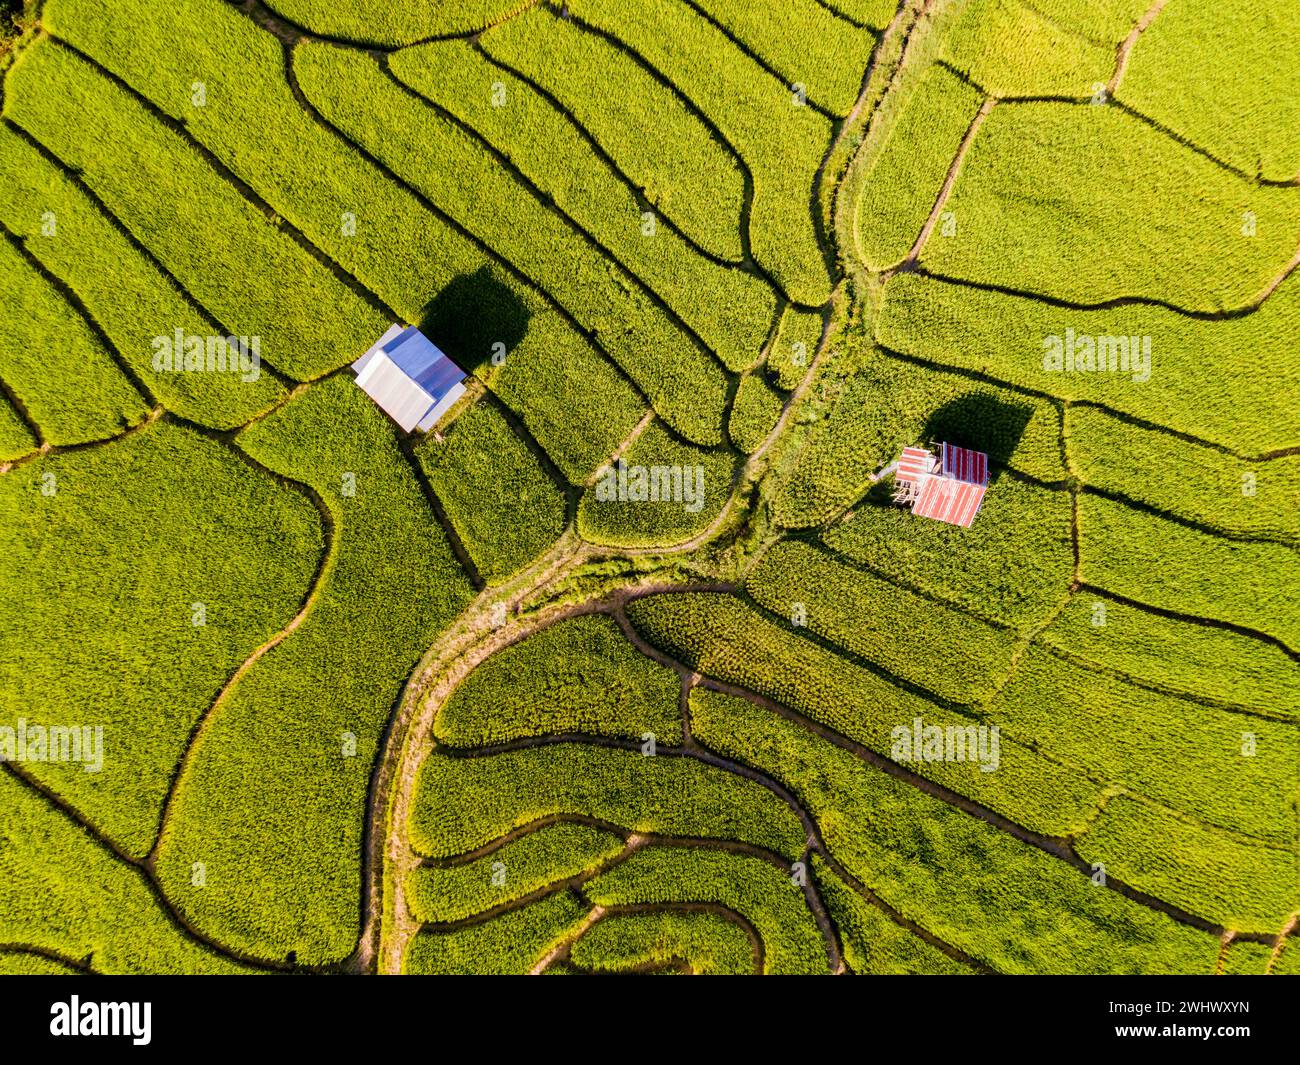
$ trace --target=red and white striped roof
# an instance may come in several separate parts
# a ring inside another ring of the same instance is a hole
[[[937,468],[937,459],[928,449],[917,447],[905,447],[897,464],[895,481],[907,483],[917,483],[925,477],[934,473]]]
[[[985,486],[988,480],[988,460],[984,453],[942,442],[940,446],[941,454],[940,470],[943,477],[952,478],[966,483]]]
[[[985,485],[943,476],[933,476],[925,479],[912,506],[913,514],[938,520],[961,527],[970,527],[981,505],[985,492]]]

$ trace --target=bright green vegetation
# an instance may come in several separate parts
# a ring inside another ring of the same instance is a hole
[[[570,960],[586,969],[602,972],[624,972],[641,967],[683,962],[692,973],[702,975],[738,975],[755,972],[754,951],[746,929],[734,920],[714,912],[661,910],[645,912],[616,912],[604,916],[584,933],[571,948]]]
[[[1015,636],[906,590],[871,573],[848,566],[807,543],[787,542],[772,548],[746,578],[746,589],[760,605],[790,621],[801,604],[801,620],[812,633],[944,698],[974,704],[992,694],[994,681],[1009,670]]]
[[[689,758],[659,754],[649,758],[638,752],[564,743],[482,757],[456,758],[434,753],[421,766],[409,828],[413,847],[424,856],[438,858],[464,853],[543,817],[568,814],[595,817],[632,831],[747,842],[793,859],[803,848],[803,833],[794,812],[763,786]]]
[[[199,156],[180,136],[161,125],[142,104],[69,50],[44,40],[25,52],[7,79],[4,112],[83,178],[84,182],[233,335],[260,337],[261,358],[270,365],[300,378],[315,376],[364,351],[384,329],[383,317],[365,304]],[[66,108],[75,106],[85,122],[99,130],[103,144],[91,144],[67,118]],[[162,322],[156,332],[163,335],[177,323]],[[207,109],[187,106],[186,110],[203,114]],[[187,195],[175,196],[172,190],[184,187]]]
[[[765,619],[732,597],[709,593],[660,595],[629,604],[629,617],[647,640],[703,674],[770,698],[806,718],[885,757],[894,757],[895,728],[911,733],[918,717],[925,725],[964,727],[978,724],[980,720],[945,709]],[[1037,831],[1064,834],[1081,826],[1095,807],[1097,788],[1082,775],[1071,773],[1017,743],[1014,733],[1003,731],[997,771],[983,771],[975,756],[963,761],[906,761],[905,768],[970,797]],[[697,740],[704,735],[693,728]]]
[[[1071,467],[1085,484],[1217,530],[1238,536],[1280,538],[1300,543],[1300,457],[1286,456],[1259,463],[1247,462],[1218,450],[1191,444],[1171,435],[1150,432],[1090,407],[1072,406],[1067,415],[1067,442]]]
[[[72,975],[79,971],[74,967],[37,954],[0,951],[0,976],[37,976]]]
[[[454,421],[442,442],[430,435],[417,446],[416,454],[434,492],[478,572],[491,584],[505,579],[536,557],[560,536],[566,521],[566,503],[564,494],[496,406],[481,400]]]
[[[49,281],[32,267],[9,241],[0,236],[0,268],[6,283],[0,287],[0,374],[27,411],[46,441],[59,446],[109,438],[142,421],[148,415],[148,406],[84,320]]]
[[[993,481],[973,527],[961,529],[933,521],[919,521],[900,509],[881,505],[861,505],[851,517],[822,535],[825,543],[837,553],[902,585],[966,609],[976,616],[1026,632],[1048,619],[1069,590],[1073,568],[1070,530],[1071,506],[1068,492],[1046,490],[1006,476]]]
[[[1300,721],[1300,678],[1291,659],[1274,644],[1233,632],[1151,613],[1096,594],[1080,593],[1037,639],[1073,660],[1107,667],[1156,687],[1243,707],[1271,716],[1285,716]]]
[[[148,97],[166,116],[183,121],[187,132],[251,187],[277,212],[409,321],[421,322],[426,305],[460,275],[474,277],[486,258],[301,108],[287,84],[281,43],[222,0],[181,0],[163,10],[142,2],[110,3],[105,0],[51,0],[45,19],[63,37]],[[295,314],[310,318],[312,329],[291,352],[297,359],[312,353],[313,376],[354,360],[385,330],[386,316],[362,303],[326,272],[320,294],[300,293]],[[287,245],[296,256],[312,258],[281,233],[266,225],[249,203],[207,166],[198,187],[211,186],[260,224],[262,240]],[[220,264],[207,264],[193,280],[172,269],[215,314],[223,309],[198,287],[227,281]],[[295,287],[281,288],[290,277],[300,284],[314,276],[314,269],[295,262],[283,277],[268,270],[276,291],[291,296]],[[171,265],[153,233],[135,229],[155,253]],[[479,362],[490,353],[452,350],[451,354]],[[193,103],[196,80],[204,86],[204,105]],[[240,269],[234,273],[255,284],[263,279]],[[235,225],[223,222],[227,241]],[[184,51],[174,47],[178,39],[188,40]],[[230,63],[230,55],[242,56],[238,66]],[[214,203],[216,217],[228,209]]]
[[[1300,648],[1300,618],[1294,609],[1292,590],[1300,585],[1300,554],[1293,548],[1271,543],[1247,543],[1227,539],[1137,511],[1107,499],[1086,495],[1080,498],[1081,566],[1084,581],[1105,591],[1170,611],[1231,623],[1275,638],[1293,650]]]
[[[352,951],[359,930],[362,833],[370,775],[389,715],[417,661],[440,630],[468,604],[472,593],[428,507],[411,467],[394,442],[389,422],[351,381],[338,376],[310,389],[279,411],[241,433],[237,445],[278,473],[307,483],[326,509],[331,530],[330,555],[302,624],[240,678],[204,725],[178,786],[158,854],[158,874],[169,896],[191,921],[223,943],[259,957],[322,963],[342,959]],[[193,885],[192,866],[203,862],[207,885]]]
[[[863,188],[854,208],[859,253],[872,269],[883,269],[904,259],[919,236],[934,206],[952,162],[982,104],[979,93],[938,64],[928,69],[892,126],[878,153],[862,173]],[[935,227],[943,240],[943,225]]]
[[[750,374],[741,379],[728,424],[728,434],[734,445],[747,454],[753,454],[776,426],[783,408],[783,398],[760,375]]]
[[[1118,94],[1123,102],[1172,130],[1177,135],[1245,173],[1284,183],[1300,175],[1300,100],[1289,89],[1300,75],[1300,26],[1279,9],[1250,0],[1224,0],[1209,7],[1187,0],[1173,0],[1137,41]]]
[[[760,278],[737,267],[719,265],[699,254],[672,229],[660,226],[652,211],[647,215],[632,186],[613,173],[573,121],[522,80],[488,60],[464,42],[450,40],[406,50],[391,59],[388,70],[437,108],[453,115],[480,136],[550,202],[555,204],[685,321],[732,370],[745,369],[757,359],[776,307],[775,293]],[[318,49],[304,51],[302,59],[322,54]],[[351,92],[352,97],[377,95],[373,89],[367,93]]]
[[[626,846],[621,836],[582,824],[560,822],[542,827],[471,862],[448,866],[422,866],[413,871],[408,881],[406,899],[412,915],[423,923],[452,922],[513,902],[539,890],[581,874],[618,855]]]
[[[807,100],[841,118],[849,113],[861,92],[863,76],[876,42],[876,35],[867,30],[857,29],[813,0],[761,0],[694,0],[693,6],[709,16],[791,86],[802,85]]]
[[[731,493],[736,458],[728,451],[703,449],[673,437],[657,422],[650,425],[632,444],[617,463],[601,467],[595,485],[587,490],[578,506],[577,527],[581,537],[595,543],[633,547],[677,544],[705,531],[721,512]]]
[[[492,391],[510,406],[563,474],[575,485],[585,482],[630,433],[646,413],[639,397],[627,381],[554,311],[544,311],[531,317],[527,334],[489,381]]]
[[[1266,943],[1246,940],[1234,940],[1223,954],[1220,971],[1222,975],[1265,975],[1273,952],[1272,946]]]
[[[831,292],[826,267],[812,222],[810,207],[815,175],[831,139],[831,122],[808,105],[799,106],[791,90],[734,46],[727,36],[685,6],[668,0],[643,0],[632,8],[618,0],[574,0],[567,5],[572,16],[618,38],[656,68],[679,92],[708,114],[751,171],[754,189],[748,237],[755,257],[794,301],[811,305],[823,304]]]
[[[490,263],[483,253],[301,108],[286,84],[280,44],[231,7],[216,0],[186,0],[163,11],[84,0],[60,0],[52,15],[70,7],[68,35],[134,84],[148,88],[164,112],[186,118],[186,128],[261,193],[280,212],[409,320],[419,322],[436,342],[470,369],[487,362],[497,342],[508,348],[507,365],[500,371],[502,394],[526,410],[525,422],[570,477],[581,480],[637,420],[635,394],[536,293]],[[332,369],[358,356],[388,324],[362,313],[356,341],[345,340],[358,318],[337,295],[304,301],[319,329],[322,306],[339,307],[349,323],[328,326],[331,343],[324,369]],[[200,109],[190,104],[191,85],[197,73],[206,84],[209,103]],[[576,412],[599,427],[565,428]],[[175,39],[188,39],[194,47],[182,55],[173,47]],[[229,63],[231,53],[247,57],[237,72]],[[189,26],[203,25],[204,34],[196,38]],[[280,143],[293,143],[293,153],[279,151]],[[585,388],[565,390],[580,379]],[[248,139],[247,129],[265,131]],[[519,378],[533,366],[528,382]]]
[[[641,655],[625,639],[616,621],[604,614],[592,614],[561,621],[492,656],[460,684],[437,716],[434,731],[440,741],[451,746],[470,747],[503,742],[527,736],[570,733],[616,736],[641,741],[643,734],[653,733],[657,744],[679,745],[683,736],[678,706],[680,685],[677,673]]]
[[[974,289],[914,275],[895,275],[887,284],[875,334],[883,346],[939,364],[987,374],[1018,387],[1067,399],[1089,401],[1247,454],[1298,444],[1291,414],[1296,404],[1296,384],[1278,370],[1286,365],[1300,312],[1300,277],[1292,275],[1257,311],[1224,321],[1205,321],[1159,306],[1133,305],[1097,310],[1061,308],[1033,299]],[[1044,360],[1069,334],[1076,338],[1151,337],[1149,380],[1141,366],[1129,372],[1064,372],[1044,370]]]
[[[891,920],[879,906],[873,904],[846,884],[819,855],[814,855],[813,862],[817,884],[831,919],[839,930],[846,964],[852,973],[860,975],[970,975],[973,971],[968,965],[950,958],[939,949],[907,928]]]
[[[739,914],[754,927],[763,945],[765,974],[822,973],[829,971],[824,940],[801,889],[792,882],[790,870],[754,856],[702,848],[648,846],[583,886],[583,894],[599,906],[663,903],[708,903],[723,906]]]
[[[802,528],[824,523],[864,497],[878,472],[900,457],[903,447],[928,441],[972,447],[989,455],[997,492],[1003,490],[997,467],[1006,466],[1047,481],[1061,478],[1059,413],[1052,404],[973,382],[957,375],[943,376],[869,348],[845,384],[828,388],[825,400],[814,399],[798,409],[800,420],[817,415],[796,455],[780,473],[773,502],[773,517],[783,527]],[[887,480],[868,499],[888,499],[893,483]]]
[[[1279,956],[1271,971],[1272,975],[1300,975],[1300,938],[1293,934],[1286,939]]]
[[[347,5],[324,0],[276,0],[274,7],[276,12],[317,34],[373,46],[403,46],[435,36],[464,34],[484,29],[527,5],[527,0],[440,0],[436,3],[404,5],[372,0],[355,0]]]
[[[815,358],[823,335],[824,321],[819,312],[787,306],[781,321],[778,334],[769,353],[766,366],[769,380],[785,391],[791,391],[807,376]]]
[[[478,40],[487,55],[541,87],[582,126],[636,186],[649,205],[674,222],[688,238],[713,255],[735,261],[743,258],[740,225],[745,183],[735,154],[711,135],[707,124],[680,97],[622,50],[570,20],[562,20],[549,5],[539,4],[527,14],[504,23]],[[609,92],[610,85],[620,86],[620,92]]]
[[[46,11],[61,32],[154,99],[167,114],[185,119],[187,129],[314,242],[409,321],[421,323],[435,342],[469,369],[483,369],[498,342],[508,349],[506,364],[494,375],[494,385],[571,480],[581,482],[641,417],[640,401],[619,374],[539,293],[493,263],[489,256],[300,107],[286,83],[281,45],[237,10],[217,0],[184,0],[161,11],[143,4],[109,5],[99,0],[55,0]],[[388,323],[351,312],[339,295],[303,301],[319,328],[322,307],[339,307],[348,324],[328,323],[331,346],[323,368],[332,369],[358,356]],[[199,109],[190,100],[196,76],[206,85],[208,103]],[[234,54],[246,57],[237,71],[228,61]],[[357,341],[346,340],[358,318]],[[178,38],[190,42],[183,52],[174,47]],[[293,143],[293,153],[279,150],[283,143]]]
[[[382,971],[459,972],[1247,973],[1300,971],[1300,949],[1269,942],[1300,908],[1300,692],[1292,588],[1300,585],[1295,360],[1300,280],[1286,275],[1300,237],[1295,30],[1257,1],[1133,0],[448,0],[444,2],[47,0],[0,58],[0,587],[0,722],[104,726],[104,768],[34,761],[0,770],[0,972]],[[474,378],[435,435],[399,435],[346,369],[393,321],[416,324]],[[988,453],[993,479],[973,529],[911,516],[874,477],[909,444],[945,441]],[[156,339],[257,337],[260,375],[154,369]],[[1111,370],[1122,339],[1152,361]],[[1051,359],[1068,344],[1086,366],[1059,373]]]
[[[219,955],[186,934],[162,908],[141,872],[119,861],[80,826],[6,772],[0,771],[0,808],[5,810],[4,846],[0,848],[0,941],[36,946],[69,958],[87,961],[95,971],[121,973],[232,973],[247,969]]]
[[[1022,0],[1025,4],[1041,13],[1053,23],[1097,43],[1115,45],[1125,39],[1151,5],[1147,0]]]
[[[0,404],[0,462],[6,462],[30,453],[37,447],[37,442],[31,431],[10,402],[6,398]]]
[[[955,237],[932,236],[921,254],[925,267],[947,276],[1087,303],[1127,296],[1166,301],[1184,310],[1214,311],[1245,306],[1255,302],[1294,254],[1300,223],[1300,191],[1254,186],[1114,107],[1036,102],[994,107],[973,142],[945,207],[958,219]],[[1257,220],[1257,236],[1242,235],[1242,217],[1249,210]]]
[[[709,695],[692,704],[696,737],[701,741],[782,780],[817,819],[830,854],[884,902],[932,934],[1002,973],[1210,972],[1219,946],[1217,938],[1181,925],[1114,892],[1093,885],[1086,873],[882,772],[806,730],[744,700]]]
[[[847,19],[864,24],[878,30],[884,30],[895,16],[897,5],[893,0],[828,0],[825,6]]]
[[[1236,931],[1277,932],[1300,902],[1300,867],[1295,850],[1265,847],[1219,831],[1195,825],[1121,794],[1110,800],[1096,821],[1076,844],[1077,852],[1090,863],[1101,863],[1109,876]]]
[[[154,371],[155,336],[173,337],[177,328],[186,336],[221,336],[225,331],[189,303],[181,293],[105,215],[77,184],[13,131],[0,127],[0,222],[24,240],[27,252],[75,292],[128,366],[169,411],[217,428],[228,428],[244,423],[283,396],[283,390],[269,373],[259,373],[255,381],[243,381],[241,373]],[[42,235],[42,226],[52,221],[53,235]],[[84,380],[84,369],[72,379]],[[103,360],[96,356],[89,369]]]
[[[308,500],[233,457],[220,445],[186,428],[160,422],[101,447],[42,457],[0,478],[0,581],[9,592],[0,601],[0,725],[102,726],[102,769],[88,772],[84,762],[31,762],[26,768],[132,856],[143,857],[154,841],[164,798],[194,726],[232,673],[256,647],[290,622],[310,586],[323,548],[319,516]]]
[[[1030,648],[988,711],[988,717],[1044,754],[1080,768],[1101,779],[1119,783],[1147,797],[1208,824],[1290,846],[1296,837],[1295,792],[1300,780],[1300,732],[1295,727],[1151,691],[1065,662],[1040,648]]]
[[[1116,62],[1114,48],[1097,44],[1068,31],[1020,0],[971,0],[945,44],[943,57],[988,92],[998,97],[1053,96],[1089,98],[1109,81]]]
[[[571,892],[561,892],[519,909],[510,911],[490,920],[445,931],[425,929],[412,938],[404,963],[404,972],[420,975],[520,975],[528,972],[545,958],[549,950],[576,934],[586,916],[588,908]]]
[[[294,68],[302,89],[326,118],[500,254],[504,255],[568,309],[584,328],[599,335],[607,352],[647,394],[658,412],[684,434],[705,445],[720,441],[726,376],[704,347],[678,326],[634,277],[587,239],[465,132],[416,95],[402,89],[371,59],[330,46],[302,46],[295,50]],[[353,101],[360,96],[369,101],[369,110],[359,113]],[[639,214],[628,218],[629,227],[639,225]]]

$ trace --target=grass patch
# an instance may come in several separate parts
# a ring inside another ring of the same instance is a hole
[[[561,535],[566,521],[566,498],[523,441],[516,436],[504,416],[491,403],[481,400],[454,421],[441,442],[431,436],[422,440],[415,451],[434,491],[480,574],[490,583],[503,581],[539,555]]]
[[[1277,646],[1236,633],[1153,614],[1095,594],[1075,595],[1062,613],[1037,639],[1072,658],[1114,669],[1157,686],[1195,697],[1199,696],[1273,715],[1283,715],[1300,720],[1300,678],[1291,660]]]
[[[706,450],[674,438],[656,421],[641,434],[614,465],[603,467],[595,485],[586,491],[578,507],[577,530],[584,539],[595,543],[631,547],[670,546],[702,533],[721,512],[731,494],[735,459],[727,450]]]
[[[753,189],[749,233],[754,256],[794,301],[814,305],[823,303],[830,295],[830,282],[813,223],[811,199],[814,177],[831,138],[831,122],[808,106],[796,106],[791,90],[743,53],[721,32],[683,5],[664,0],[646,0],[631,8],[617,0],[574,0],[567,5],[572,16],[620,39],[640,54],[713,121],[753,171]]]
[[[1253,452],[1297,445],[1300,441],[1288,413],[1295,407],[1294,388],[1280,384],[1274,369],[1289,357],[1300,296],[1300,276],[1291,276],[1256,312],[1224,321],[1201,321],[1162,307],[1133,305],[1099,310],[1061,309],[1034,299],[977,290],[924,277],[900,274],[888,281],[874,335],[887,348],[1064,399],[1093,402],[1240,451]],[[1134,381],[1132,372],[1056,372],[1043,369],[1051,337],[1064,339],[1069,329],[1078,337],[1151,337],[1150,380]]]
[[[582,893],[600,906],[677,903],[713,903],[741,914],[757,930],[764,947],[764,972],[768,974],[824,974],[829,972],[825,944],[804,896],[786,872],[755,856],[691,847],[683,848],[652,846],[641,849],[585,885]]]
[[[929,67],[893,124],[877,155],[861,174],[861,191],[853,208],[859,253],[872,269],[881,270],[904,259],[922,231],[962,142],[983,101],[978,92],[940,65]],[[942,238],[945,227],[936,227]]]
[[[1101,497],[1086,495],[1080,498],[1082,577],[1089,584],[1158,608],[1227,622],[1269,634],[1294,650],[1300,647],[1300,617],[1296,613],[1291,590],[1300,586],[1300,558],[1295,549],[1271,543],[1246,543],[1229,540],[1144,513]]]
[[[311,584],[323,547],[319,516],[307,500],[246,465],[230,450],[192,431],[161,421],[110,445],[40,458],[0,478],[0,581],[12,593],[0,599],[0,723],[12,726],[25,717],[30,725],[103,726],[103,769],[93,773],[77,762],[31,763],[27,768],[127,852],[141,858],[154,843],[162,804],[194,725],[241,662],[293,618]]]
[[[96,971],[129,974],[174,975],[198,973],[230,974],[249,970],[187,937],[168,919],[141,873],[110,856],[86,831],[6,772],[0,772],[0,802],[7,814],[0,847],[0,936],[6,942],[37,946],[70,958],[88,961]]]
[[[404,83],[473,128],[537,186],[545,200],[558,206],[612,254],[612,258],[665,302],[733,370],[743,370],[757,360],[777,305],[774,292],[761,278],[736,267],[721,265],[701,255],[671,229],[659,226],[653,212],[648,217],[635,188],[611,171],[572,119],[523,81],[490,62],[463,41],[436,42],[404,51],[391,59],[388,67]],[[494,103],[504,92],[504,105]]]
[[[555,946],[578,931],[589,908],[572,892],[561,892],[517,910],[510,911],[486,922],[450,930],[423,929],[411,939],[403,965],[403,972],[416,975],[520,975],[528,973]]]
[[[150,408],[75,308],[1,236],[0,239],[0,374],[38,428],[45,442],[59,446],[108,439],[143,421]]]
[[[239,445],[277,472],[309,483],[332,515],[334,547],[307,620],[247,673],[205,725],[177,791],[158,854],[158,875],[175,903],[190,920],[222,942],[259,957],[314,963],[337,962],[352,952],[360,929],[361,852],[370,774],[391,714],[416,663],[437,634],[471,601],[472,592],[394,440],[389,421],[348,378],[334,378],[311,389],[239,436]],[[206,886],[192,883],[195,862],[204,863]]]
[[[435,858],[465,853],[543,817],[569,814],[595,817],[632,831],[752,843],[793,859],[803,850],[803,831],[795,815],[781,800],[761,785],[689,758],[660,755],[648,758],[637,752],[564,743],[482,757],[452,757],[434,752],[421,766],[409,827],[412,845],[419,854]]]
[[[185,336],[220,336],[224,330],[188,302],[174,283],[165,277],[76,184],[15,133],[0,126],[0,220],[23,239],[28,251],[76,293],[125,361],[166,408],[190,420],[224,430],[243,424],[282,398],[285,392],[270,374],[260,372],[256,380],[244,382],[239,373],[154,371],[155,337],[171,338],[178,327]],[[54,235],[42,237],[41,230],[46,211],[53,216]]]
[[[1120,784],[1211,825],[1290,846],[1296,834],[1295,793],[1300,763],[1300,736],[1294,727],[1151,691],[1072,665],[1040,648],[1028,649],[1015,673],[987,710],[988,718],[1043,753],[1084,769],[1095,777]]]
[[[767,697],[887,758],[893,757],[894,729],[912,730],[917,717],[928,725],[972,726],[979,720],[942,708],[761,617],[732,597],[711,593],[675,593],[639,599],[629,605],[629,616],[646,640],[703,674]],[[1095,807],[1097,788],[1087,780],[1032,752],[1009,733],[1002,735],[997,772],[982,772],[976,761],[907,761],[904,767],[970,797],[1037,831],[1063,834],[1083,825]]]
[[[753,454],[777,425],[783,408],[783,398],[759,375],[752,374],[742,377],[728,423],[728,435],[733,444],[746,454]]]
[[[658,911],[651,912],[615,913],[605,916],[584,933],[573,946],[570,956],[575,965],[601,972],[636,972],[640,967],[684,964],[691,973],[701,975],[742,975],[754,972],[753,948],[745,929],[716,913],[693,911]]]
[[[434,732],[439,741],[458,748],[500,743],[526,736],[571,733],[616,736],[640,741],[644,733],[653,733],[658,743],[679,745],[683,731],[678,708],[679,680],[676,673],[635,651],[613,619],[600,613],[564,620],[494,654],[457,687],[435,719]]]
[[[457,921],[509,903],[544,888],[579,875],[622,852],[625,844],[621,836],[581,824],[562,822],[540,828],[474,861],[452,866],[420,866],[409,875],[406,900],[413,917],[424,923]]]
[[[178,135],[162,125],[135,99],[74,54],[46,39],[24,52],[6,80],[5,113],[73,168],[141,242],[236,336],[259,336],[262,359],[298,379],[316,376],[365,351],[387,323],[221,176]],[[201,130],[204,108],[187,106],[183,112]],[[55,28],[63,27],[66,4],[51,5]],[[103,144],[93,144],[81,134],[86,126],[100,130]],[[87,33],[93,23],[74,9],[75,26]],[[76,108],[84,127],[67,123],[68,108]],[[188,106],[189,85],[200,72],[187,68],[185,81]],[[161,322],[155,332],[162,334],[179,323]]]
[[[1144,973],[1212,971],[1219,940],[1092,884],[1087,876],[1058,859],[863,763],[853,755],[744,700],[697,693],[703,697],[693,702],[695,733],[702,742],[780,779],[816,818],[830,853],[883,901],[936,936],[1004,973]]]
[[[1078,841],[1075,848],[1089,863],[1105,865],[1106,875],[1235,931],[1277,932],[1300,902],[1300,874],[1295,851],[1263,847],[1180,819],[1122,794],[1110,800],[1093,826]]]
[[[1210,154],[1252,175],[1275,181],[1290,181],[1300,174],[1300,99],[1288,89],[1300,78],[1300,26],[1280,10],[1246,0],[1225,0],[1210,7],[1189,3],[1172,3],[1142,34],[1134,48],[1118,94],[1120,99]]]
[[[917,595],[868,572],[844,565],[832,556],[804,542],[785,542],[771,548],[746,578],[746,590],[765,608],[788,619],[799,604],[809,631],[947,699],[974,704],[991,695],[996,682],[1009,669],[1015,636]]]
[[[943,44],[942,57],[991,94],[999,97],[1054,96],[1089,98],[1109,81],[1116,63],[1115,49],[1089,40],[1057,24],[1028,5],[1014,0],[971,0]]]
[[[1300,227],[1300,191],[1259,186],[1227,172],[1130,115],[1112,107],[1036,102],[996,107],[985,120],[966,157],[947,204],[958,224],[951,238],[931,237],[921,255],[925,267],[947,276],[1087,303],[1128,296],[1167,301],[1185,310],[1218,311],[1252,303],[1293,256]],[[1257,237],[1243,235],[1243,214],[1249,210],[1257,218]]]

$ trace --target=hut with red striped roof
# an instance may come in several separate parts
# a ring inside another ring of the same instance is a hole
[[[894,468],[895,501],[911,507],[912,513],[962,527],[970,527],[981,506],[988,483],[988,458],[985,453],[940,442],[938,457],[926,447],[906,447]]]

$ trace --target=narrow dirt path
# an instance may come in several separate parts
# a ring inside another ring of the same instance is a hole
[[[915,241],[897,270],[908,270],[915,264],[929,239],[946,205],[967,153],[983,123],[998,101],[994,97],[988,97],[984,101],[969,126],[952,161],[932,209]]]
[[[1146,11],[1125,39],[1118,47],[1115,68],[1106,88],[1108,98],[1114,96],[1125,74],[1133,49],[1141,35],[1151,24],[1167,4],[1168,0],[1155,0],[1151,7]]]

